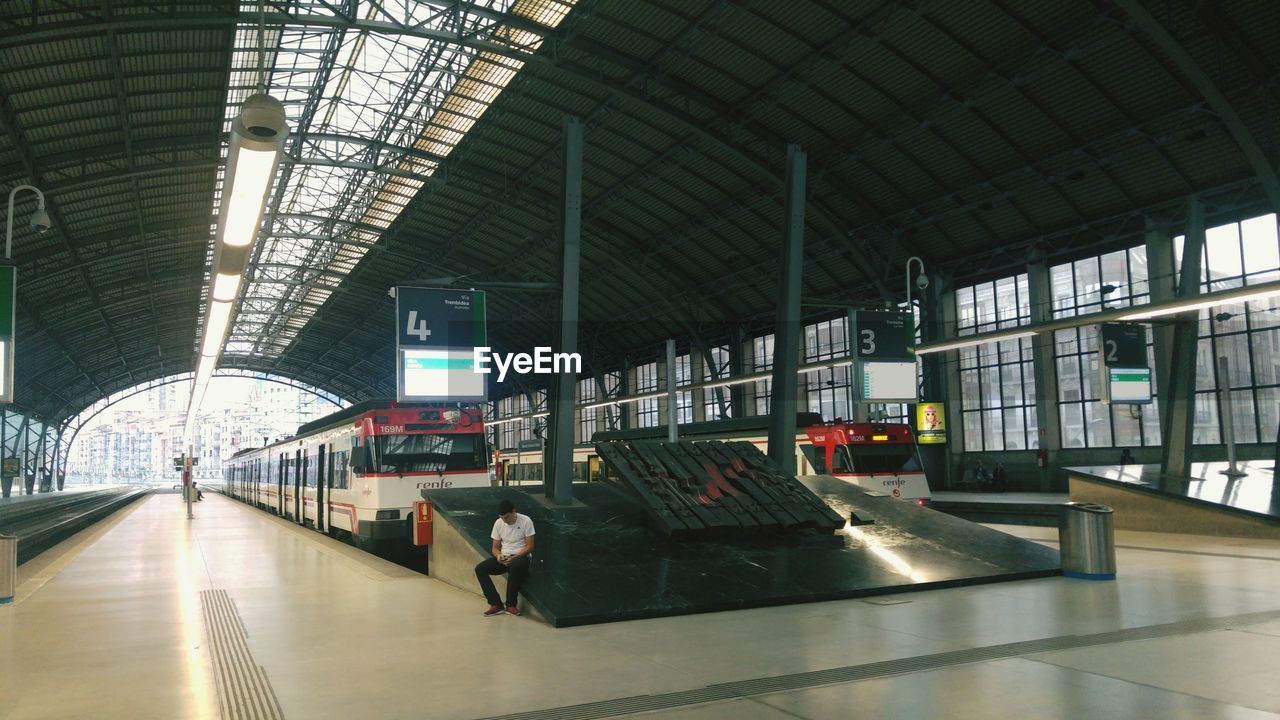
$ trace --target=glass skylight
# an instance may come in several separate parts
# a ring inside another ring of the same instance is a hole
[[[522,60],[444,40],[441,35],[472,38],[527,54],[535,53],[544,38],[528,27],[556,28],[577,0],[486,0],[442,6],[410,0],[359,1],[354,22],[337,14],[331,4],[306,0],[269,3],[265,40],[266,92],[283,102],[292,129],[224,354],[276,359],[287,350],[310,319],[393,222],[523,66]],[[259,3],[241,2],[243,23],[237,28],[223,130],[228,131],[245,98],[259,90]],[[283,11],[291,20],[282,27],[277,21]],[[212,261],[212,240],[206,262]]]

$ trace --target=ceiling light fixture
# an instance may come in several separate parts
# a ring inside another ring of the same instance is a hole
[[[279,101],[265,94],[255,94],[245,100],[240,114],[232,124],[211,275],[206,315],[204,320],[197,367],[186,419],[185,437],[193,438],[194,420],[221,353],[234,310],[234,306],[261,222],[264,206],[272,188],[284,141],[289,131],[283,106]]]

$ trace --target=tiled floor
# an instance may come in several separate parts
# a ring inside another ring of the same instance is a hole
[[[1119,580],[1107,584],[1055,578],[900,595],[898,605],[854,600],[558,629],[529,618],[482,618],[483,600],[210,493],[188,524],[176,496],[153,496],[20,570],[17,605],[0,609],[0,718],[216,718],[220,714],[200,591],[225,590],[235,604],[254,663],[263,667],[285,718],[476,718],[587,703],[603,703],[578,717],[602,717],[605,710],[652,709],[646,716],[666,718],[1137,718],[1280,718],[1280,542],[1119,532]],[[1137,641],[1091,640],[1089,646],[1043,652],[1002,651],[979,661],[957,651],[1046,638],[1063,638],[1215,618],[1222,620]],[[852,682],[807,673],[909,659]],[[1001,528],[1053,544],[1054,528]],[[923,656],[935,656],[935,665],[913,672]],[[733,692],[708,693],[726,682]]]

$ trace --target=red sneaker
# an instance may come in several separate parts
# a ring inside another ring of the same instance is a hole
[[[499,605],[490,605],[484,613],[483,612],[484,617],[495,617],[503,613],[503,608]]]
[[[520,616],[521,614],[520,610],[516,607],[506,607],[506,613],[515,616]]]

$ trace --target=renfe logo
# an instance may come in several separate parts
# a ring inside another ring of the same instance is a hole
[[[895,478],[890,480],[884,480],[882,481],[885,486],[900,487],[906,484],[906,480]]]
[[[480,374],[488,374],[492,371],[487,365],[491,358],[499,372],[498,382],[503,382],[509,369],[521,374],[581,373],[582,363],[580,353],[552,353],[550,347],[535,347],[533,356],[526,353],[513,354],[494,353],[489,346],[473,348],[473,372]]]
[[[418,482],[415,486],[419,489],[446,489],[452,487],[454,482],[442,478],[436,481],[430,481]]]

